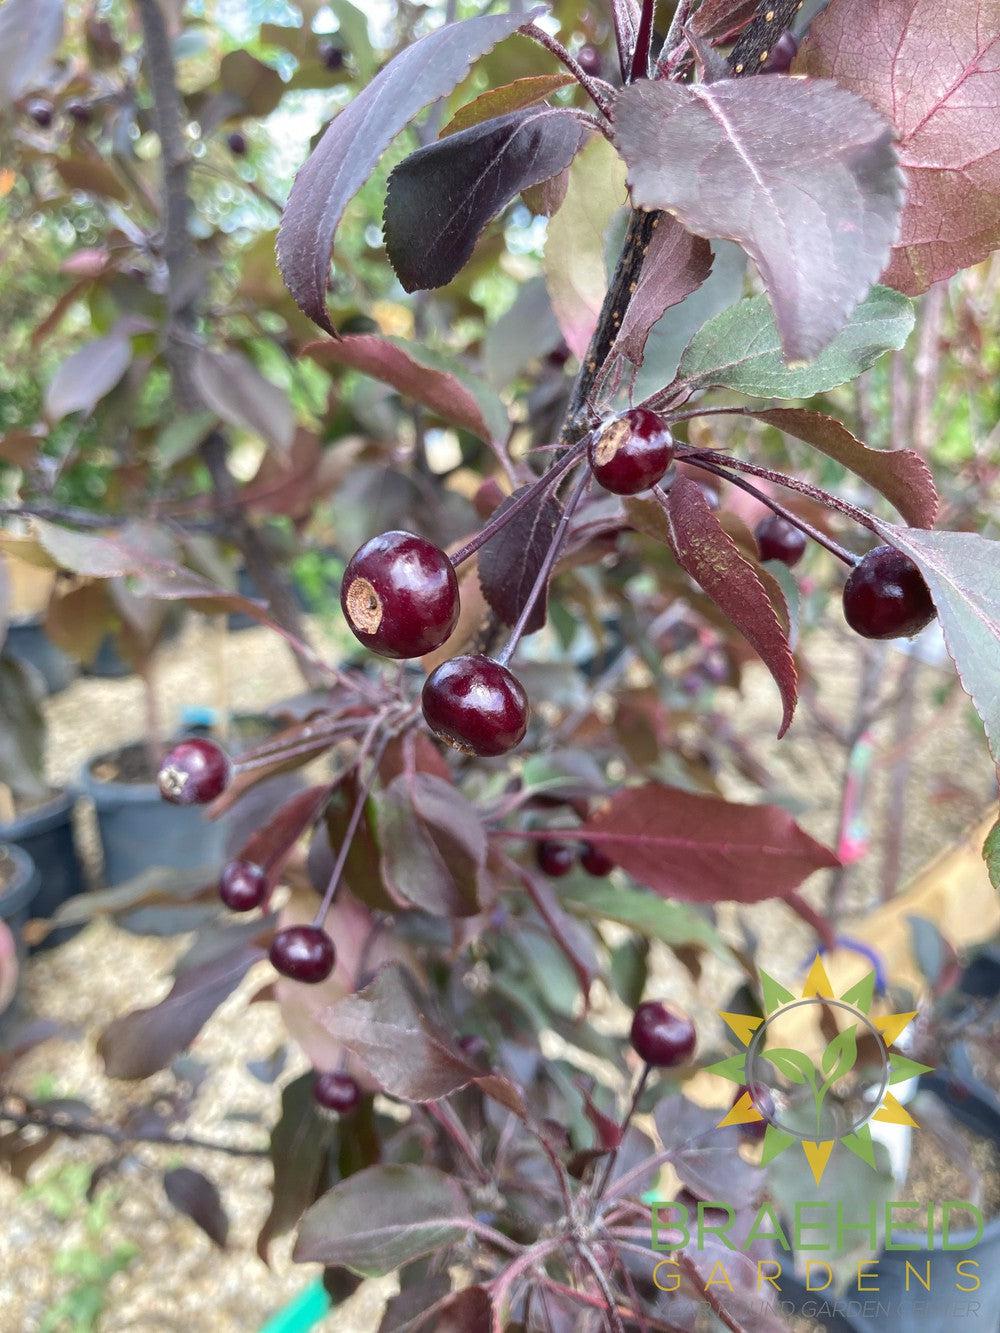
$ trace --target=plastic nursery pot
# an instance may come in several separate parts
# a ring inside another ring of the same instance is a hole
[[[23,943],[23,928],[30,915],[32,904],[39,889],[39,875],[29,854],[16,845],[0,843],[0,919],[5,922],[15,939],[19,956],[23,957],[25,950]]]
[[[202,807],[181,807],[162,801],[142,741],[92,758],[84,767],[78,780],[79,791],[94,803],[104,864],[103,880],[108,887],[120,884],[158,866],[187,870],[205,870],[207,880],[220,872],[224,859],[224,821],[207,821]]]
[[[0,824],[0,843],[15,844],[30,856],[37,870],[39,882],[38,893],[31,908],[35,917],[50,917],[69,898],[83,891],[86,887],[83,870],[76,848],[73,825],[74,793],[62,792],[41,804],[26,810],[10,823]],[[41,947],[48,947],[61,942],[75,933],[76,927],[65,927],[48,935]]]
[[[43,620],[40,615],[11,620],[4,644],[5,650],[13,656],[35,668],[43,680],[46,694],[55,695],[67,688],[77,674],[77,668],[72,659],[53,643],[46,633]]]

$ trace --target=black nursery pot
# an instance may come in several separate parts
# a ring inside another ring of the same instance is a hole
[[[25,950],[23,942],[23,928],[29,917],[39,886],[39,876],[31,857],[17,845],[0,843],[0,868],[8,871],[7,882],[0,887],[0,919],[6,923],[14,937],[19,956],[23,957]]]
[[[208,821],[201,807],[181,807],[164,802],[153,779],[130,780],[114,775],[117,768],[129,772],[144,755],[141,742],[96,757],[86,764],[78,780],[79,790],[94,802],[103,857],[105,883],[108,887],[123,883],[155,867],[206,871],[206,879],[217,875],[224,861],[224,821]],[[106,778],[100,770],[111,770]]]
[[[74,794],[63,792],[42,804],[27,811],[11,822],[0,826],[0,842],[17,845],[30,856],[37,870],[39,887],[31,912],[38,917],[51,917],[63,902],[86,889],[84,874],[76,849],[73,826]],[[67,927],[49,934],[41,947],[48,947],[61,942],[74,933],[77,928]]]
[[[11,620],[4,643],[5,650],[12,656],[27,663],[38,671],[44,683],[46,694],[51,695],[59,693],[68,687],[77,674],[77,668],[72,659],[53,643],[47,634],[41,617],[36,616]]]

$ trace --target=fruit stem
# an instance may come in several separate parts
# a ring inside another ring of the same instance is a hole
[[[577,460],[589,441],[589,436],[563,455],[546,473],[531,484],[502,511],[493,515],[473,538],[449,557],[456,569],[474,554],[524,509],[536,500]]]
[[[341,736],[346,736],[360,729],[363,720],[355,718],[347,720],[342,719],[324,726],[318,725],[289,742],[265,745],[245,752],[233,761],[233,775],[251,772],[258,768],[304,756],[332,744]]]
[[[646,1062],[635,1084],[629,1105],[620,1127],[621,1138],[618,1145],[609,1154],[599,1182],[594,1185],[593,1197],[595,1202],[599,1202],[605,1191],[613,1172],[621,1144],[625,1138],[652,1070],[652,1066]]]
[[[554,534],[550,545],[525,604],[506,644],[496,656],[495,660],[502,666],[507,666],[523,635],[537,602],[543,594],[568,533],[572,518],[592,479],[592,473],[587,466],[567,502]]]
[[[316,928],[321,928],[332,905],[341,880],[346,861],[366,803],[376,779],[381,756],[388,743],[390,735],[386,734],[374,751],[368,776],[359,788],[326,890],[312,923]],[[360,744],[355,769],[359,772],[371,747],[373,739],[386,719],[381,712],[373,720]]]
[[[785,488],[797,491],[825,506],[837,510],[881,538],[875,517],[866,511],[812,484],[786,474],[715,451],[710,451],[709,456],[719,464],[772,482]],[[706,458],[700,451],[694,450],[690,453],[677,452],[684,462],[694,462],[696,458]]]
[[[776,514],[823,547],[849,567],[853,568],[858,562],[859,558],[772,498],[754,485],[703,459],[688,456],[683,459],[692,466],[717,476],[756,498]]]

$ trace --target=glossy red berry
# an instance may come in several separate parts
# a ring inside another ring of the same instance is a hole
[[[207,738],[191,737],[174,746],[163,761],[157,779],[161,796],[170,803],[181,805],[206,804],[218,797],[227,787],[231,774],[231,762],[223,749],[215,742]]]
[[[346,618],[357,639],[376,654],[397,659],[420,656],[442,645],[454,630],[460,608],[457,576],[447,554],[422,537],[402,531],[389,531],[368,541],[356,552],[347,565],[341,587],[341,604]]]
[[[40,98],[31,100],[26,106],[27,114],[40,128],[49,128],[53,122],[54,114],[53,106],[49,101]]]
[[[614,863],[600,848],[591,843],[583,843],[580,853],[580,864],[587,873],[594,877],[603,878],[608,876],[614,868]]]
[[[529,713],[527,696],[522,685],[506,667],[482,655],[466,655],[444,662],[427,678],[422,693],[422,704],[425,720],[438,737],[457,748],[481,756],[498,756],[516,747],[525,736]]]
[[[633,495],[648,489],[663,478],[674,456],[673,439],[665,423],[659,415],[645,408],[634,408],[607,423],[592,440],[589,449],[589,461],[595,477],[606,490],[619,495]]]
[[[572,868],[576,859],[573,846],[569,843],[548,839],[537,842],[535,854],[537,867],[548,877],[564,877]]]
[[[913,635],[925,627],[935,616],[935,609],[928,587],[915,563],[891,546],[883,545],[868,552],[851,571],[843,591],[843,607],[847,623],[859,634],[870,639],[886,639]]]
[[[603,69],[603,60],[600,50],[593,45],[588,43],[581,47],[576,55],[577,62],[586,74],[595,77],[600,77]]]
[[[361,1099],[361,1091],[356,1081],[348,1075],[337,1071],[324,1071],[316,1074],[313,1086],[313,1095],[316,1102],[325,1109],[343,1115],[353,1111],[358,1105]]]
[[[694,1051],[696,1042],[696,1030],[690,1018],[659,1001],[648,1001],[639,1005],[634,1014],[630,1035],[631,1045],[642,1060],[655,1067],[664,1068],[674,1067],[687,1063]]]
[[[276,933],[272,941],[269,952],[270,961],[278,972],[294,980],[315,985],[325,980],[332,972],[335,962],[335,950],[331,938],[319,927],[308,925],[294,925],[283,929]]]
[[[785,31],[778,37],[760,68],[761,73],[787,73],[798,51],[799,44],[797,38],[789,31]]]
[[[242,157],[246,155],[248,151],[248,141],[244,133],[238,130],[234,130],[228,134],[226,142],[230,152],[235,156]]]
[[[787,520],[776,514],[770,514],[759,522],[754,532],[761,561],[779,561],[789,567],[794,566],[802,557],[806,549],[807,541],[805,534]]]
[[[220,877],[219,892],[223,903],[233,911],[240,912],[250,911],[262,905],[267,893],[267,875],[262,867],[250,861],[235,859],[225,866]]]
[[[324,42],[319,49],[319,56],[324,68],[331,72],[336,72],[344,66],[345,60],[345,52],[340,46],[331,42]]]

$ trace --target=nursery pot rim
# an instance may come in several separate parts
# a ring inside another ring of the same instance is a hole
[[[76,794],[70,785],[56,789],[47,799],[32,806],[8,822],[0,823],[0,845],[30,836],[48,832],[62,824],[71,813],[76,802]]]
[[[91,756],[81,766],[75,784],[79,791],[95,800],[99,799],[101,794],[111,795],[118,803],[130,801],[148,802],[152,795],[160,793],[155,779],[136,781],[119,779],[100,779],[93,771],[96,765],[106,761],[112,761],[130,749],[141,747],[144,743],[143,738],[137,738]]]
[[[12,882],[0,891],[0,919],[7,920],[14,917],[29,906],[39,890],[40,882],[34,861],[29,854],[15,844],[0,842],[0,856],[14,862],[15,872]]]

